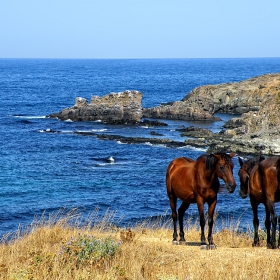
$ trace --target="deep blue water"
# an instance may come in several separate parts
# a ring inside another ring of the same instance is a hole
[[[143,92],[143,107],[152,107],[164,102],[180,100],[193,88],[202,85],[240,81],[257,75],[280,72],[280,58],[260,58],[258,59],[160,59],[138,60],[79,60],[23,59],[0,59],[0,93],[1,99],[0,124],[0,160],[0,237],[9,232],[14,231],[20,226],[30,225],[35,216],[39,216],[43,213],[53,213],[64,207],[68,209],[77,207],[86,215],[98,207],[103,215],[107,210],[116,211],[116,218],[121,217],[121,226],[132,225],[140,220],[170,214],[169,203],[165,188],[165,172],[170,161],[179,156],[186,156],[196,158],[205,151],[189,147],[181,148],[168,148],[147,143],[142,145],[117,143],[117,141],[99,140],[95,137],[73,134],[78,131],[92,131],[109,134],[132,135],[149,137],[151,131],[157,131],[167,137],[184,141],[173,129],[182,125],[193,125],[202,126],[217,131],[230,116],[222,115],[223,122],[202,124],[183,121],[167,121],[168,127],[151,128],[128,126],[113,126],[96,122],[74,123],[45,118],[49,114],[73,105],[77,96],[86,97],[89,101],[92,95],[104,95],[109,93],[135,89]],[[238,196],[238,186],[234,194],[229,194],[225,191],[220,193],[217,207],[218,217],[222,223],[229,225],[238,219],[241,230],[251,226],[252,215],[248,198],[244,201]],[[189,208],[185,216],[197,214],[196,205]],[[234,157],[234,173],[237,183],[238,160]],[[111,155],[115,160],[114,164],[108,164],[105,159]],[[62,133],[44,133],[48,129],[60,131]],[[261,218],[264,211],[260,206]]]

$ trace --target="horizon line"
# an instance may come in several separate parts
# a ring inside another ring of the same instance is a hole
[[[251,56],[253,57],[180,57],[182,58],[178,57],[171,58],[173,57],[158,58],[154,57],[146,58],[86,58],[78,57],[74,58],[68,57],[70,58],[64,57],[66,58],[58,57],[0,57],[0,59],[37,59],[44,60],[42,59],[62,60],[157,60],[164,59],[168,60],[175,59],[173,60],[180,59],[253,59],[272,58],[280,58],[280,56],[261,56],[257,57]]]

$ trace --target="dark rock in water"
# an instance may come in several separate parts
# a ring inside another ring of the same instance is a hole
[[[112,156],[108,156],[110,157],[106,158],[106,160],[108,163],[112,163],[115,162],[114,158]]]
[[[112,135],[102,134],[98,134],[97,137],[98,139],[107,140],[115,140],[119,141],[123,143],[130,144],[143,144],[148,143],[158,145],[164,145],[168,147],[183,147],[187,145],[183,142],[179,141],[174,141],[169,139],[163,138],[156,138],[136,137],[127,137],[119,135]]]
[[[203,137],[211,137],[213,134],[213,132],[207,129],[202,128],[198,127],[191,126],[189,127],[188,127],[177,129],[177,131],[182,131],[181,136],[194,137],[198,138]]]
[[[169,126],[165,123],[157,120],[152,120],[144,119],[141,121],[141,124],[148,126]]]
[[[153,131],[152,132],[151,130],[150,135],[159,136],[163,136],[163,134]]]

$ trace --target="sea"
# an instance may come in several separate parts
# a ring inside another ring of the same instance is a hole
[[[76,97],[83,97],[90,101],[92,95],[102,96],[112,92],[120,92],[126,90],[137,90],[143,93],[142,105],[147,108],[157,106],[163,103],[180,100],[196,87],[204,85],[237,82],[263,74],[280,72],[280,58],[236,58],[234,59],[0,59],[0,182],[0,238],[13,234],[21,229],[30,227],[38,217],[54,216],[61,211],[78,211],[85,220],[98,210],[99,216],[110,216],[114,225],[124,228],[159,220],[167,224],[171,217],[171,212],[165,186],[165,175],[168,164],[176,157],[184,156],[195,159],[207,151],[189,146],[178,148],[172,148],[161,145],[153,145],[148,141],[142,144],[127,144],[114,140],[102,140],[93,135],[87,136],[76,132],[89,132],[127,136],[147,137],[162,137],[181,141],[185,140],[176,129],[185,126],[195,126],[207,128],[217,133],[226,121],[234,115],[219,115],[221,121],[207,123],[199,122],[162,120],[169,126],[152,127],[129,125],[110,125],[99,122],[73,122],[47,118],[48,115],[74,105]],[[252,214],[249,199],[243,199],[239,196],[238,155],[233,158],[234,165],[234,176],[238,186],[232,195],[222,188],[218,196],[216,211],[216,230],[226,227],[233,227],[241,231],[252,230]],[[191,205],[184,217],[195,222],[198,216],[197,205]],[[264,229],[264,208],[261,204],[259,208],[261,225]],[[115,160],[108,162],[109,156]]]

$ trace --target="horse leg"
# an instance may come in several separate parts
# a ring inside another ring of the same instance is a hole
[[[209,249],[215,249],[216,247],[214,243],[213,242],[212,232],[213,228],[214,220],[214,213],[217,202],[217,200],[215,200],[211,202],[208,202],[208,237]]]
[[[259,227],[258,210],[258,203],[257,203],[252,199],[250,199],[253,213],[253,219],[254,235],[254,240],[252,245],[253,247],[261,245],[259,243],[259,237],[258,233]],[[270,223],[269,226],[270,228]]]
[[[185,211],[187,210],[190,204],[188,203],[183,202],[179,208],[178,211],[179,222],[180,232],[180,236],[179,243],[185,243],[184,233],[183,224],[183,220]]]
[[[170,203],[170,207],[172,211],[172,216],[174,228],[173,237],[173,244],[178,244],[177,241],[178,234],[177,233],[177,214],[176,210],[177,204],[177,198],[174,194],[169,196]]]
[[[272,248],[271,240],[271,236],[270,232],[271,228],[270,213],[269,209],[265,206],[266,216],[265,224],[267,235],[267,246],[268,248]]]
[[[275,211],[275,207],[273,202],[269,199],[267,199],[266,203],[266,207],[267,207],[270,214],[271,219],[271,223],[272,227],[271,233],[270,244],[272,246],[267,248],[275,249],[276,247],[276,234],[277,216]]]
[[[280,248],[280,215],[278,218],[279,231],[278,244],[278,248]]]
[[[205,227],[205,223],[204,208],[204,204],[202,199],[198,199],[200,200],[197,200],[197,204],[200,218],[201,236],[201,249],[207,249],[207,247],[205,235],[204,229]]]

